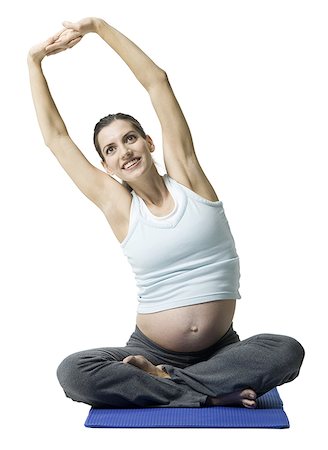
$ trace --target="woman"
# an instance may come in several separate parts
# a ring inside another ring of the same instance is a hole
[[[69,398],[98,407],[185,407],[238,404],[250,408],[256,407],[256,398],[274,387],[293,380],[298,374],[304,355],[303,347],[294,339],[286,336],[263,334],[241,341],[232,326],[239,285],[239,259],[223,207],[197,160],[189,128],[169,83],[166,73],[125,36],[101,19],[86,18],[76,23],[64,22],[64,29],[47,41],[31,48],[28,57],[32,94],[40,127],[46,144],[82,192],[103,211],[134,271],[138,288],[138,310],[136,328],[125,347],[92,349],[68,356],[60,365],[57,372],[59,381]],[[73,47],[86,33],[96,33],[122,58],[149,94],[162,128],[164,159],[167,173],[163,176],[158,174],[151,155],[155,147],[151,137],[146,134],[137,120],[127,114],[114,114],[101,119],[95,128],[94,142],[106,173],[91,165],[71,139],[50,94],[41,66],[42,58]],[[121,179],[122,184],[114,179],[113,174]]]

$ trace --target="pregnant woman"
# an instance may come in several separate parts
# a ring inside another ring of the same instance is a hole
[[[65,394],[71,399],[97,407],[206,407],[214,405],[242,405],[249,408],[256,408],[256,399],[274,387],[293,380],[298,374],[305,354],[302,346],[292,337],[272,334],[260,334],[241,341],[232,326],[236,303],[239,298],[239,258],[222,203],[200,166],[195,151],[190,130],[174,94],[165,71],[159,67],[129,39],[102,19],[90,16],[75,23],[63,22],[64,28],[54,36],[30,49],[28,61],[32,94],[38,120],[45,143],[77,186],[103,213],[134,271],[138,292],[138,308],[135,330],[124,347],[104,347],[77,352],[65,358],[58,368],[57,375]],[[159,175],[152,157],[155,144],[136,119],[128,114],[110,114],[99,121],[94,128],[94,143],[104,170],[100,170],[91,164],[72,140],[51,96],[42,68],[42,59],[75,46],[88,33],[96,33],[121,57],[148,93],[161,126],[166,174]]]

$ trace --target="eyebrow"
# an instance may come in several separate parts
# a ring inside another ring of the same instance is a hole
[[[122,140],[124,140],[130,133],[134,133],[137,131],[133,130],[131,130],[129,131],[123,135]],[[115,143],[109,143],[108,145],[107,143],[103,149],[103,152],[110,146],[114,144]]]

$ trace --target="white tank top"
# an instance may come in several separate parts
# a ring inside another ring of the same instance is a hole
[[[133,190],[128,234],[120,245],[134,272],[138,291],[137,299],[139,303],[138,313],[151,313],[179,307],[223,299],[240,299],[239,289],[240,269],[234,241],[223,207],[222,201],[210,201],[202,197],[165,174],[163,179],[175,202],[175,207],[168,215],[159,217],[152,214],[142,199]]]

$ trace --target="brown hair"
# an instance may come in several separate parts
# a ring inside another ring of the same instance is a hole
[[[117,113],[115,114],[110,114],[104,117],[95,125],[94,132],[93,141],[96,149],[99,155],[104,162],[105,160],[98,142],[98,135],[101,130],[105,127],[109,125],[115,120],[125,120],[131,123],[134,128],[145,140],[146,134],[140,123],[136,119],[130,115],[122,113]],[[126,187],[131,193],[132,189],[125,181],[122,181],[122,186]]]

